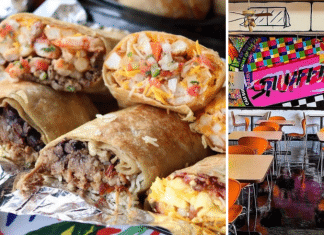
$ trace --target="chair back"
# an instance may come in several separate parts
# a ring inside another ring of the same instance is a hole
[[[265,151],[267,148],[269,143],[266,139],[259,137],[242,137],[238,140],[238,144],[240,145],[244,145],[254,150],[255,152],[255,154],[262,155]]]
[[[259,126],[267,126],[272,127],[276,130],[274,131],[279,131],[280,129],[280,125],[274,122],[269,122],[271,121],[267,122],[261,122]]]
[[[231,116],[233,125],[234,127],[236,123],[235,120],[235,116],[233,111],[231,111]]]
[[[287,119],[281,116],[273,116],[268,118],[270,119],[268,120],[285,120]]]
[[[276,129],[274,127],[265,125],[264,126],[260,125],[262,126],[258,126],[253,129],[253,131],[276,131]]]
[[[231,145],[233,146],[228,146],[228,153],[231,154],[240,154],[253,155],[255,154],[254,150],[248,147],[249,146],[239,145]]]
[[[250,123],[250,119],[246,117],[245,118],[245,131],[248,131]]]
[[[302,121],[303,135],[304,137],[306,134],[306,121],[305,117]]]
[[[233,179],[229,178],[228,181],[228,190],[229,194],[228,199],[228,208],[231,208],[233,206],[240,194],[241,188],[241,186],[239,182]]]

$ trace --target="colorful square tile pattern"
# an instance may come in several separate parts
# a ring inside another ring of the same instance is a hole
[[[324,50],[323,45],[319,40],[315,38],[311,39],[310,37],[299,38],[287,37],[278,38],[272,37],[262,37],[259,45],[256,45],[252,58],[248,64],[246,65],[244,70],[248,72],[255,71],[262,68],[266,67],[270,68],[274,66],[274,65],[278,65],[301,59],[304,59],[309,56],[314,54],[318,54],[320,51]]]

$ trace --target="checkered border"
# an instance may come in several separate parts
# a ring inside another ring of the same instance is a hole
[[[301,99],[299,99],[291,101],[284,103],[281,104],[281,106],[286,108],[289,107],[308,108],[313,108],[324,107],[324,94],[319,94],[321,95],[312,96]],[[276,106],[280,106],[279,103],[278,105],[274,105]]]

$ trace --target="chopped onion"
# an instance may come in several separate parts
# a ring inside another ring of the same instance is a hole
[[[171,45],[168,43],[163,43],[161,44],[163,52],[166,53],[170,53],[171,51]]]
[[[185,52],[187,49],[187,45],[184,41],[180,40],[179,40],[175,42],[171,45],[173,55],[174,54],[179,54]]]
[[[173,92],[171,93],[175,93],[177,86],[178,81],[177,78],[173,78],[173,79],[168,80],[168,85],[169,89]]]
[[[106,59],[105,65],[110,69],[118,69],[120,61],[121,61],[121,57],[116,53],[114,53],[116,52],[112,53],[110,57],[109,57],[107,61]]]

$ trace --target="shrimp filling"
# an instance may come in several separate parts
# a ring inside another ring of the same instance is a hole
[[[130,40],[109,56],[105,63],[106,68],[112,72],[112,77],[119,86],[126,90],[130,91],[129,95],[137,93],[153,99],[165,105],[181,105],[190,103],[206,92],[207,89],[215,85],[219,70],[219,66],[213,62],[213,53],[207,50],[202,50],[197,41],[195,49],[182,40],[174,40],[162,38],[157,38],[150,34],[142,32],[138,36],[134,41]]]
[[[41,139],[40,133],[38,132],[19,116],[18,112],[10,106],[8,105],[0,109],[0,156],[11,160],[16,164],[24,166],[28,168],[35,162],[38,156],[38,153],[45,145]]]
[[[54,25],[47,25],[36,20],[23,20],[19,21],[10,19],[1,24],[0,29],[0,65],[5,66],[5,70],[11,78],[21,80],[28,80],[51,86],[56,90],[71,91],[69,92],[79,91],[90,86],[101,78],[101,71],[104,59],[105,51],[105,45],[101,39],[81,34],[75,30],[60,28]]]
[[[65,139],[53,147],[48,149],[44,154],[46,155],[46,161],[38,172],[42,175],[40,182],[37,183],[51,186],[55,186],[58,182],[62,182],[66,186],[69,191],[77,193],[90,198],[98,208],[109,210],[112,212],[127,210],[130,206],[137,204],[137,197],[135,193],[139,191],[138,182],[136,183],[138,175],[126,175],[117,171],[116,166],[121,162],[111,150],[102,150],[94,151],[91,142],[82,141]]]

